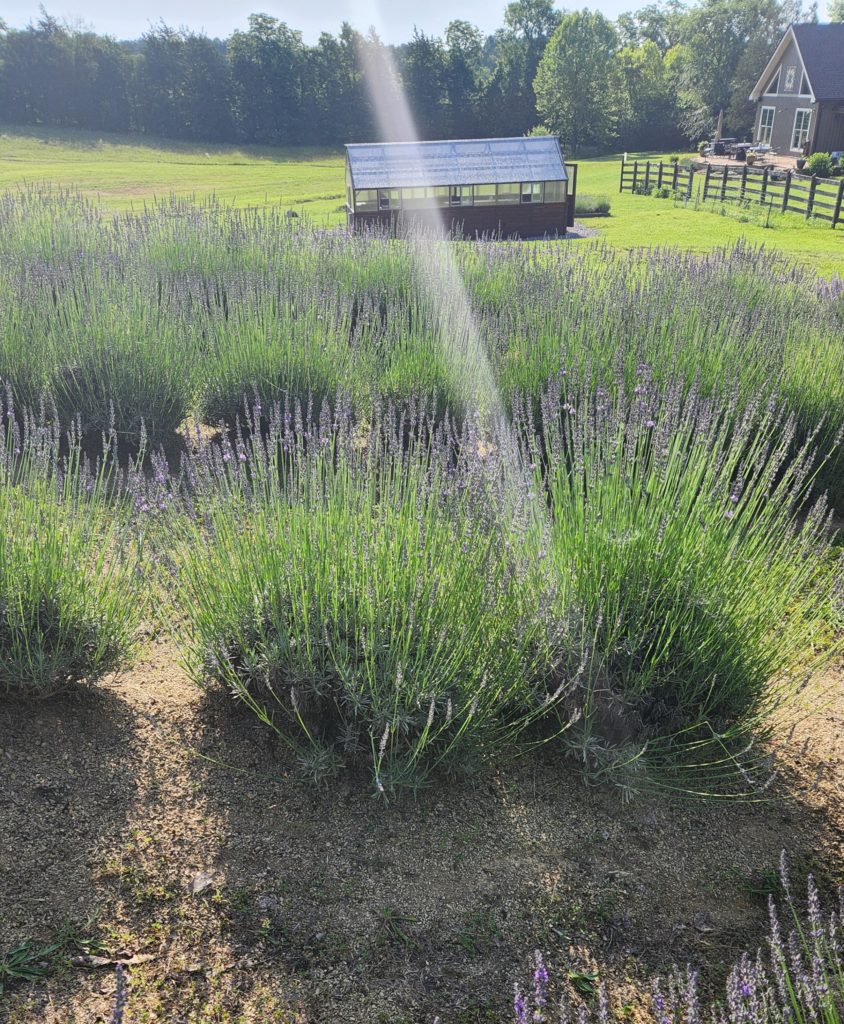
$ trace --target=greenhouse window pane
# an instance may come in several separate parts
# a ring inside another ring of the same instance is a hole
[[[556,181],[546,181],[544,184],[544,199],[545,203],[561,203],[566,199],[567,189],[567,182],[558,180]]]
[[[451,206],[469,206],[473,205],[473,186],[453,186],[451,190]]]
[[[378,195],[377,190],[370,189],[364,190],[357,190],[355,194],[355,212],[373,212],[378,210]]]
[[[497,202],[500,204],[516,204],[520,202],[521,186],[519,183],[505,183],[497,185]]]

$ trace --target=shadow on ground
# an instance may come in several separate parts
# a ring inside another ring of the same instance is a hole
[[[840,823],[828,809],[840,801],[840,771],[816,777],[798,729],[783,745],[781,792],[767,804],[644,798],[624,806],[617,791],[586,788],[570,767],[533,758],[465,783],[446,783],[385,806],[371,798],[367,781],[350,775],[322,790],[303,782],[269,733],[222,695],[202,694],[185,679],[166,645],[157,643],[136,670],[78,706],[5,711],[3,794],[18,794],[11,830],[15,860],[48,866],[24,888],[18,916],[26,920],[98,907],[100,933],[110,952],[151,958],[133,969],[129,1021],[427,1023],[438,1013],[446,1024],[506,1019],[513,980],[527,977],[530,951],[543,948],[554,975],[601,973],[625,1000],[635,1002],[649,973],[679,962],[703,967],[706,984],[719,985],[728,963],[764,936],[767,896],[782,848],[788,849],[797,877],[810,869],[826,877],[842,851]],[[14,992],[8,1019],[23,1022],[26,1004],[51,1008],[36,1019],[49,1022],[94,1021],[107,1005],[114,979],[78,969]],[[77,791],[81,809],[68,828],[58,806],[34,803],[40,779]],[[69,865],[75,896],[66,895],[62,864]],[[0,920],[12,910],[8,885]],[[818,762],[832,763],[816,741]]]

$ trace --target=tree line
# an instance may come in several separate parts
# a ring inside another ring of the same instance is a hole
[[[364,35],[345,22],[337,35],[324,32],[313,46],[305,43],[301,33],[267,14],[252,14],[247,27],[222,40],[161,23],[138,40],[122,41],[63,24],[43,11],[38,21],[19,31],[0,26],[0,122],[138,133],[195,141],[284,145],[329,145],[377,138],[380,133],[370,99],[371,89],[405,92],[422,138],[515,136],[542,130],[559,134],[568,153],[670,147],[708,135],[722,110],[729,135],[745,135],[754,123],[750,91],[789,22],[816,19],[816,7],[802,8],[802,0],[658,0],[613,21],[588,9],[563,13],[549,0],[514,0],[505,8],[502,27],[489,36],[463,19],[450,22],[441,38],[416,31],[407,43],[387,47],[372,29]]]

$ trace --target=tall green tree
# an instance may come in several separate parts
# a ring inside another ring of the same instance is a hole
[[[266,14],[250,15],[247,32],[236,31],[228,42],[228,56],[231,73],[234,121],[239,135],[246,141],[275,144],[295,144],[301,139],[305,129],[304,119],[303,88],[306,55],[301,33],[290,28],[284,23]]]
[[[560,12],[554,8],[552,0],[514,0],[505,8],[504,25],[493,37],[495,68],[488,84],[488,93],[484,103],[486,116],[495,129],[491,134],[508,135],[521,135],[535,123],[537,116],[537,99],[534,86],[537,70],[548,43],[561,18]]]
[[[480,29],[464,20],[454,20],[448,25],[445,35],[446,54],[444,80],[448,106],[447,130],[454,137],[462,138],[476,136],[483,125],[479,103],[485,85],[486,71],[484,64],[484,39]]]
[[[440,40],[415,30],[410,42],[402,47],[399,65],[407,100],[416,122],[417,130],[422,138],[433,138],[440,137],[447,132],[447,62],[446,53]]]
[[[621,79],[617,59],[619,37],[614,27],[602,14],[584,9],[564,16],[555,31],[540,62],[534,85],[540,119],[554,132],[560,136],[564,146],[575,155],[585,146],[605,148],[616,138],[622,113]]]
[[[624,149],[643,149],[666,148],[679,142],[678,112],[671,80],[662,53],[654,41],[647,39],[639,45],[623,47],[617,56],[623,106],[620,112],[619,141]]]

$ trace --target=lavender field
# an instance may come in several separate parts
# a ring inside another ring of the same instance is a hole
[[[0,198],[0,692],[11,743],[16,721],[89,699],[92,683],[119,697],[122,678],[156,649],[213,703],[216,735],[250,730],[231,772],[262,771],[276,783],[370,800],[385,824],[418,805],[535,771],[550,772],[563,794],[590,785],[611,796],[620,822],[637,802],[714,797],[737,804],[775,798],[781,723],[799,719],[802,698],[844,652],[844,573],[835,510],[844,500],[844,281],[821,281],[766,252],[739,247],[702,257],[662,249],[626,254],[569,243],[449,243],[318,230],[275,214],[173,201],[109,220],[74,194],[33,190]],[[794,902],[795,938],[774,938],[769,969],[742,959],[714,1022],[838,1022],[842,987],[836,916],[823,921],[811,897],[806,928]],[[68,942],[48,957],[22,935],[30,920],[8,932],[18,943],[0,967],[17,993],[50,977]],[[706,1020],[686,974],[647,1006],[661,1021]],[[448,991],[402,997],[407,1015],[348,1019],[482,1020],[448,1013]],[[562,1015],[612,1014],[597,970]],[[129,957],[113,953],[122,992],[114,1019],[163,1021],[124,990]],[[516,1020],[555,1020],[539,965],[533,1007],[517,994]],[[411,957],[413,918],[392,915],[377,926]],[[188,1020],[328,1020],[280,1015],[184,1016]],[[496,941],[516,973],[515,947]],[[727,955],[702,969],[711,982]],[[97,904],[98,882],[80,898]]]

